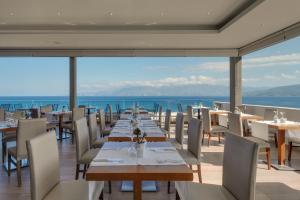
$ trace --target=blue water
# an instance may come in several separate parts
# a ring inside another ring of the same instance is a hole
[[[166,97],[110,97],[88,96],[79,96],[78,99],[78,105],[87,105],[94,106],[98,108],[105,108],[107,104],[112,104],[114,110],[117,103],[123,108],[132,107],[136,103],[145,108],[152,109],[155,102],[162,105],[164,110],[166,109],[170,109],[173,111],[177,111],[177,104],[181,103],[184,108],[188,105],[192,105],[201,103],[205,106],[211,106],[214,101],[229,101],[229,97]],[[53,104],[59,104],[59,109],[62,109],[63,106],[68,106],[68,101],[69,101],[67,96],[53,96],[49,97],[43,96],[36,96],[32,97],[28,96],[24,97],[20,96],[21,97],[0,97],[0,104],[22,104],[22,107],[25,108],[38,107],[42,105]],[[249,104],[288,107],[300,108],[300,97],[243,97],[243,103]]]

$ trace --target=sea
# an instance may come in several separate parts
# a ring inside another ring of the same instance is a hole
[[[184,109],[188,105],[199,105],[200,103],[205,106],[211,107],[215,101],[229,102],[229,97],[213,96],[191,96],[193,97],[185,96],[78,96],[78,105],[85,105],[105,109],[107,104],[111,104],[114,111],[118,103],[122,109],[132,107],[135,105],[149,109],[153,109],[155,103],[160,104],[163,108],[163,110],[170,109],[174,112],[178,111],[177,110],[177,105],[180,103]],[[54,104],[59,104],[58,110],[68,106],[69,96],[11,96],[13,97],[5,96],[0,96],[0,104],[8,104],[22,106],[22,108],[26,108],[39,107],[43,105]],[[285,107],[300,108],[300,97],[243,97],[243,103],[247,104],[262,105],[276,106]]]

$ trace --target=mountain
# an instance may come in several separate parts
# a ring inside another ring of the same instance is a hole
[[[158,87],[152,86],[135,86],[125,87],[103,91],[83,92],[79,93],[79,95],[86,96],[99,96],[97,95],[104,96],[229,96],[229,86],[225,85],[198,84],[190,85],[184,85],[162,86]],[[256,88],[243,88],[244,92],[248,93],[258,89]]]
[[[245,96],[255,96],[270,97],[272,96],[277,97],[282,96],[286,97],[291,96],[300,96],[300,84],[295,84],[297,85],[292,85],[276,87],[268,89],[259,90],[255,91],[250,91],[246,93],[245,92]]]

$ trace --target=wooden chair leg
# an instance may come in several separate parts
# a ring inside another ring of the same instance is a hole
[[[5,161],[6,151],[6,145],[5,141],[2,141],[2,163],[6,162]]]
[[[80,166],[80,164],[77,164],[76,167],[76,171],[75,180],[78,180],[79,176]]]
[[[204,144],[205,132],[203,130],[202,142],[202,146]]]
[[[84,167],[82,177],[84,180],[86,172],[87,168],[87,164],[84,164]]]
[[[218,134],[218,139],[219,145],[221,142],[221,136],[219,132]]]
[[[18,162],[17,160],[16,166],[17,164],[16,168],[17,166],[17,173],[18,187],[21,187],[22,184],[21,179],[21,160],[19,160]]]
[[[11,159],[12,159],[10,154],[8,154],[8,168],[7,173],[8,171],[8,176],[10,176],[11,172]]]
[[[271,169],[271,165],[270,152],[270,148],[266,148],[266,156],[268,168],[269,171]]]
[[[176,191],[176,200],[180,200],[180,197],[177,190]]]
[[[168,194],[170,194],[170,187],[171,183],[172,182],[168,181]]]
[[[208,137],[208,148],[210,145],[211,134],[209,132]]]
[[[293,147],[292,142],[289,142],[289,148],[288,157],[288,161],[291,162],[292,149]]]
[[[111,181],[108,181],[109,187],[109,194],[113,193],[112,192],[112,190]]]
[[[198,173],[199,183],[202,183],[202,177],[201,168],[201,164],[199,164],[198,163],[197,168]]]
[[[101,193],[99,197],[99,200],[104,200],[104,195],[102,190]]]
[[[275,143],[275,147],[278,148],[277,137],[277,133],[274,134]]]

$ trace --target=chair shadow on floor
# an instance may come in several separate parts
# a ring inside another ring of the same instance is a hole
[[[270,200],[274,199],[279,200],[277,199],[288,200],[296,200],[300,199],[300,190],[298,190],[294,189],[283,183],[279,182],[258,182],[256,185],[256,200]]]

